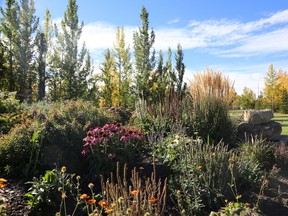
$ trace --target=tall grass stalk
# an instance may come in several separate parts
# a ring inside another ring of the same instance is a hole
[[[102,177],[101,182],[103,200],[109,204],[110,208],[113,208],[113,211],[111,215],[132,215],[138,216],[147,214],[148,215],[164,215],[165,210],[166,206],[166,197],[167,179],[165,179],[163,183],[160,178],[157,182],[155,171],[155,164],[154,167],[154,171],[149,178],[144,180],[139,177],[139,172],[135,167],[131,173],[131,177],[130,182],[126,177],[127,175],[126,170],[127,168],[125,164],[122,178],[120,175],[120,170],[119,163],[117,163],[117,169],[115,178],[111,172],[110,180],[109,178],[106,183]]]

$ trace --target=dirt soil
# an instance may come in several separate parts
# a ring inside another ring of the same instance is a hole
[[[288,216],[288,166],[283,166],[279,168],[279,173],[274,177],[269,178],[269,181],[268,186],[264,191],[264,195],[260,197],[260,209],[263,214],[263,215],[272,216]]]

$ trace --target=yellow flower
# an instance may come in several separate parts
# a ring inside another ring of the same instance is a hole
[[[199,164],[198,169],[201,170],[202,168],[201,164],[200,166]]]
[[[65,173],[67,169],[66,170],[66,166],[62,166],[61,171],[61,173]]]
[[[61,195],[61,198],[64,199],[67,197],[65,192],[64,191]]]
[[[133,196],[134,195],[138,194],[138,191],[137,190],[133,190],[130,192]]]
[[[118,199],[118,203],[121,203],[119,204],[124,203],[124,198],[123,197],[119,197]]]

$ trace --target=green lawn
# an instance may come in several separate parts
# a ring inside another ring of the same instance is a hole
[[[282,127],[282,131],[281,135],[288,135],[288,114],[276,113],[274,113],[274,117],[275,118],[271,119],[277,122],[281,123]],[[240,123],[241,119],[241,116],[244,112],[244,110],[230,110],[229,113],[232,118],[236,121]]]
[[[282,131],[281,135],[288,135],[288,114],[274,113],[274,117],[273,120],[282,124]]]

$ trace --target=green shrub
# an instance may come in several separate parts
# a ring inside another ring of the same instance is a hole
[[[0,91],[0,113],[16,112],[14,111],[16,111],[19,104],[19,100],[16,99],[16,92],[4,92]]]
[[[240,153],[242,158],[246,161],[251,161],[252,163],[259,164],[259,167],[263,170],[268,170],[272,168],[276,161],[276,159],[274,153],[274,144],[270,143],[265,140],[256,138],[257,139],[251,139],[251,141],[247,141],[241,144],[240,145],[241,153]]]
[[[88,130],[98,125],[103,125],[109,121],[113,121],[118,118],[113,114],[109,113],[104,110],[100,111],[89,102],[79,100],[77,101],[68,101],[61,103],[51,103],[53,104],[38,103],[30,105],[25,104],[21,106],[23,118],[21,124],[11,130],[9,134],[3,136],[3,138],[0,142],[0,167],[1,173],[5,173],[10,175],[14,175],[18,177],[25,176],[30,178],[45,169],[52,169],[56,164],[60,166],[64,164],[68,164],[73,168],[72,172],[80,171],[78,173],[86,172],[89,168],[85,159],[81,154],[83,143],[83,138]],[[41,137],[41,142],[32,142],[31,139],[35,131],[40,131],[39,138]],[[27,168],[27,164],[33,168],[32,170]]]
[[[243,158],[240,152],[233,150],[228,150],[228,145],[220,143],[214,145],[210,144],[204,144],[203,140],[198,137],[194,139],[182,134],[171,134],[167,137],[162,137],[162,141],[156,145],[160,148],[156,152],[157,159],[161,161],[171,169],[173,174],[169,187],[177,203],[179,212],[184,212],[188,215],[200,215],[204,212],[207,213],[213,209],[219,209],[224,203],[224,199],[233,200],[239,193],[243,192],[244,186],[251,185],[258,183],[262,174],[257,163],[249,158]],[[234,192],[240,187],[239,191]]]
[[[281,143],[277,145],[276,146],[274,150],[274,153],[277,164],[282,165],[283,167],[287,165],[288,163],[288,147],[287,143]]]
[[[11,128],[16,124],[19,123],[21,115],[18,109],[19,107],[19,102],[16,98],[16,92],[4,92],[0,91],[0,133],[4,133],[4,134],[8,133]]]
[[[221,141],[221,140],[226,143],[231,143],[232,139],[235,134],[235,128],[230,117],[228,113],[228,107],[226,103],[221,99],[210,96],[204,96],[199,100],[192,100],[193,106],[192,104],[193,109],[192,120],[193,122],[191,123],[193,131],[199,133],[197,134],[205,139],[209,137],[210,141],[217,143]]]

